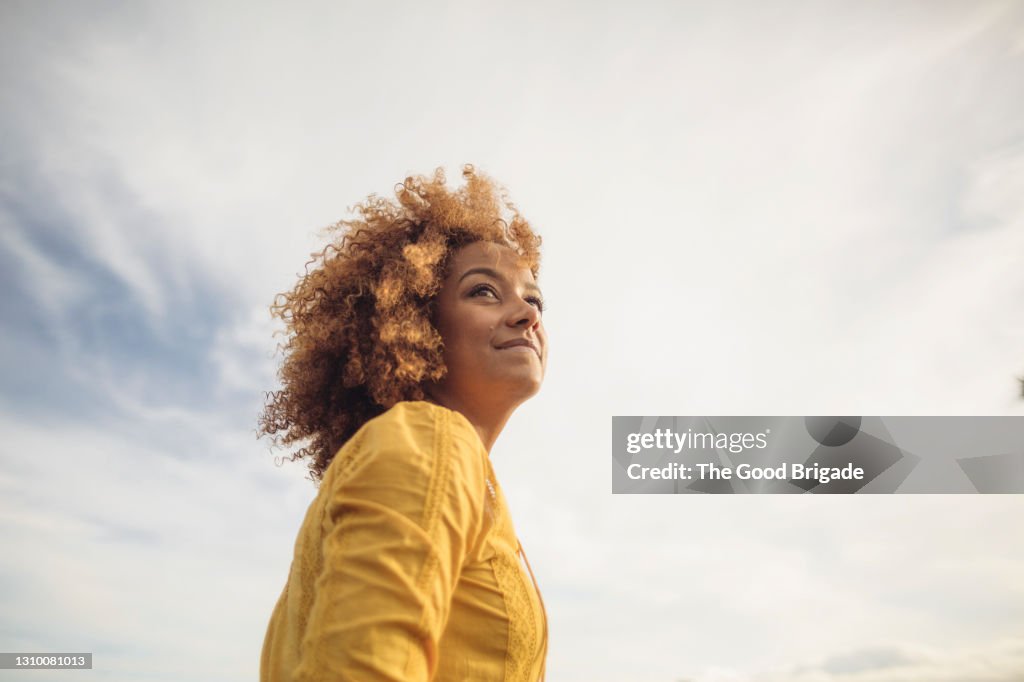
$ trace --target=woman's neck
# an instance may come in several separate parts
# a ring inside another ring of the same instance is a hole
[[[475,429],[488,454],[516,407],[477,399],[469,400],[461,399],[452,395],[446,395],[443,391],[436,390],[427,392],[426,400],[458,412],[464,416]]]

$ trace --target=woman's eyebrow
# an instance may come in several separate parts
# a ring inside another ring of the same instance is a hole
[[[503,282],[507,281],[505,277],[497,271],[489,267],[479,266],[467,270],[459,279],[460,282],[467,277],[473,274],[483,274]],[[535,283],[529,282],[523,286],[528,289],[541,293],[540,289]]]

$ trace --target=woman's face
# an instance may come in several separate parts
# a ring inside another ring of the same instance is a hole
[[[547,341],[542,321],[541,293],[529,268],[520,266],[517,254],[508,247],[487,242],[476,242],[460,248],[451,258],[447,275],[435,302],[435,325],[444,342],[444,358],[448,373],[437,385],[437,392],[464,404],[473,401],[481,405],[504,401],[513,407],[536,394],[546,373]]]

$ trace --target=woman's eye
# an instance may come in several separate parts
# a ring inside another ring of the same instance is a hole
[[[540,298],[536,297],[531,297],[526,299],[526,300],[537,308],[539,312],[544,312],[544,303]]]
[[[481,294],[488,294],[490,297],[497,298],[496,292],[488,285],[479,285],[473,288],[470,292],[470,296],[478,296]]]

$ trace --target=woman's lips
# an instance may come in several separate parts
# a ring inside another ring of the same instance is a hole
[[[530,342],[526,340],[516,340],[497,347],[498,350],[507,351],[532,353],[540,358],[539,350]]]

